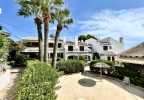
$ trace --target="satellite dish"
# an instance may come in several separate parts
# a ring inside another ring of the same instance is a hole
[[[0,7],[0,15],[2,13],[2,9]]]

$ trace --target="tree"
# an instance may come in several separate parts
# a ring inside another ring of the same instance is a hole
[[[57,10],[53,13],[51,13],[52,19],[54,19],[58,22],[57,27],[55,38],[55,40],[53,52],[52,67],[55,67],[56,63],[57,53],[58,40],[60,33],[63,28],[67,28],[68,30],[68,26],[66,25],[73,24],[73,22],[74,22],[72,18],[68,18],[70,14],[70,11],[66,9],[60,9],[58,10]]]
[[[51,38],[55,38],[56,37],[52,34],[51,33],[49,37]]]
[[[18,11],[18,13],[17,11],[18,16],[24,16],[22,17],[27,18],[33,15],[35,16],[35,17],[34,21],[37,26],[38,37],[39,51],[39,60],[42,61],[43,61],[43,52],[42,41],[43,43],[42,36],[42,26],[41,28],[42,21],[41,14],[42,16],[42,11],[40,5],[41,7],[41,3],[40,0],[28,0],[30,1],[26,0],[17,0],[17,2],[20,6],[21,7]]]
[[[11,52],[14,48],[14,46],[15,42],[11,39],[10,38],[6,38],[5,36],[0,35],[0,62],[1,62],[5,63],[8,57],[10,50]]]
[[[89,34],[86,35],[80,35],[78,38],[79,41],[83,40],[84,41],[90,38],[92,38],[96,40],[98,39],[94,36]]]
[[[51,17],[50,12],[51,12],[57,8],[55,7],[61,6],[61,5],[66,3],[62,0],[42,0],[42,5],[41,3],[43,11],[42,14],[44,25],[44,60],[47,64],[48,62],[48,39],[49,25],[50,20],[51,22]]]

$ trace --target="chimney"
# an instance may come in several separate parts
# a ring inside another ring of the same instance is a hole
[[[74,40],[75,45],[78,45],[78,37],[76,36],[75,35]]]
[[[119,40],[120,43],[123,43],[123,37],[120,37]]]
[[[63,38],[63,43],[67,42],[66,41],[66,38],[64,36]]]

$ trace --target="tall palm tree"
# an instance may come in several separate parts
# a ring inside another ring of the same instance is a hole
[[[34,21],[37,26],[38,37],[39,49],[39,60],[42,61],[43,61],[43,53],[42,40],[43,42],[42,35],[42,26],[41,28],[42,21],[41,14],[42,16],[42,11],[40,7],[40,1],[38,0],[28,0],[30,1],[24,0],[17,0],[17,2],[20,6],[21,7],[18,11],[18,13],[17,11],[18,16],[24,16],[22,17],[27,18],[33,15],[35,16],[35,17]]]
[[[67,28],[68,30],[68,26],[66,25],[73,24],[73,22],[74,22],[72,18],[68,18],[70,14],[70,11],[66,9],[59,9],[61,10],[57,10],[53,13],[51,13],[52,19],[54,19],[58,22],[57,27],[55,38],[54,48],[53,52],[52,67],[55,67],[56,63],[57,53],[58,40],[60,33],[63,28]]]
[[[63,5],[61,4],[65,4],[66,3],[62,0],[42,0],[42,7],[43,11],[42,15],[44,24],[44,60],[47,64],[48,60],[48,39],[49,25],[50,20],[51,22],[51,17],[50,12],[51,12],[57,7]]]

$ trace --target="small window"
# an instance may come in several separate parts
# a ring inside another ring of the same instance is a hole
[[[73,46],[68,46],[68,51],[73,51]]]
[[[107,57],[107,60],[111,60],[111,57]]]
[[[61,43],[58,43],[58,48],[61,48],[62,47]]]
[[[84,46],[80,46],[80,51],[84,51]]]
[[[112,49],[112,46],[109,46],[109,49]]]
[[[49,47],[53,47],[53,43],[49,43]]]
[[[108,50],[108,46],[103,46],[103,50]]]

